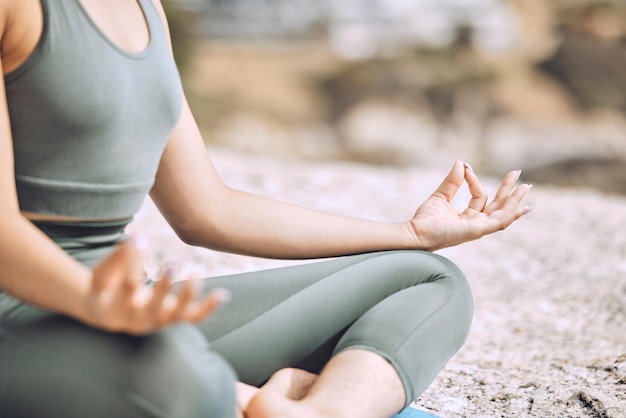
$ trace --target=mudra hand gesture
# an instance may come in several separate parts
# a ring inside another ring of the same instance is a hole
[[[139,252],[131,240],[127,240],[116,247],[112,253],[93,269],[90,289],[85,299],[85,321],[96,327],[114,332],[123,332],[136,335],[144,335],[179,322],[199,323],[207,318],[227,302],[230,296],[229,292],[223,289],[215,289],[202,299],[197,300],[198,292],[195,280],[186,280],[177,294],[170,293],[174,272],[172,268],[165,269],[160,278],[152,288],[144,283],[144,274]]]
[[[407,226],[414,235],[419,247],[431,251],[451,246],[479,238],[483,236],[506,228],[516,220],[531,210],[529,206],[521,205],[522,201],[532,186],[524,183],[516,188],[515,184],[520,175],[520,170],[511,171],[504,178],[492,201],[488,203],[488,197],[478,178],[469,165],[461,160],[457,160],[449,173],[437,190],[420,206],[411,220],[407,222]],[[453,199],[463,183],[467,184],[472,197],[466,209],[460,212],[451,204]]]

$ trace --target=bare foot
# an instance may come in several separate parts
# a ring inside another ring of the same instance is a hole
[[[259,389],[255,387],[241,382],[236,382],[236,397],[237,417],[242,418],[245,416],[244,413],[248,407],[248,405],[253,397],[259,392]]]
[[[292,400],[299,400],[304,398],[313,384],[316,380],[318,376],[304,370],[292,368],[286,368],[280,370],[273,374],[266,384],[260,389],[270,391],[281,395]]]
[[[309,405],[299,401],[286,398],[284,395],[268,390],[260,390],[258,394],[251,400],[246,411],[246,417],[251,418],[334,418],[332,414],[323,412]]]
[[[317,375],[303,370],[292,368],[286,368],[275,372],[262,388],[263,390],[277,394],[281,397],[296,400],[302,399],[307,393],[317,378]],[[250,385],[240,382],[236,382],[237,404],[237,418],[250,417],[247,411],[250,401],[259,393],[260,389]]]

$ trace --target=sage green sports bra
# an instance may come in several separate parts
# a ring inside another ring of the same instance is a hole
[[[13,139],[16,185],[21,210],[35,213],[94,219],[130,217],[137,212],[153,183],[163,149],[179,117],[182,107],[182,90],[179,75],[169,50],[167,37],[158,12],[150,0],[138,0],[150,31],[150,42],[146,49],[138,53],[129,53],[114,45],[95,25],[77,0],[41,0],[44,19],[43,32],[36,49],[24,64],[5,76],[6,89]]]

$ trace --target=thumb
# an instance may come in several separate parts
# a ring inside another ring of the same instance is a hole
[[[465,171],[464,160],[458,159],[454,164],[451,170],[438,188],[432,195],[433,197],[437,197],[445,200],[450,203],[464,182],[465,176]]]

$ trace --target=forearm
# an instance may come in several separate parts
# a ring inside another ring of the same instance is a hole
[[[66,254],[26,219],[19,214],[5,212],[0,214],[0,288],[20,299],[32,304],[81,319],[83,315],[83,304],[84,296],[88,290],[90,281],[90,271]]]
[[[232,189],[228,189],[205,216],[198,217],[187,229],[185,241],[191,244],[231,252],[262,257],[299,259],[325,257],[392,249],[415,248],[410,231],[405,223],[387,223],[370,221],[318,211],[258,196]]]

